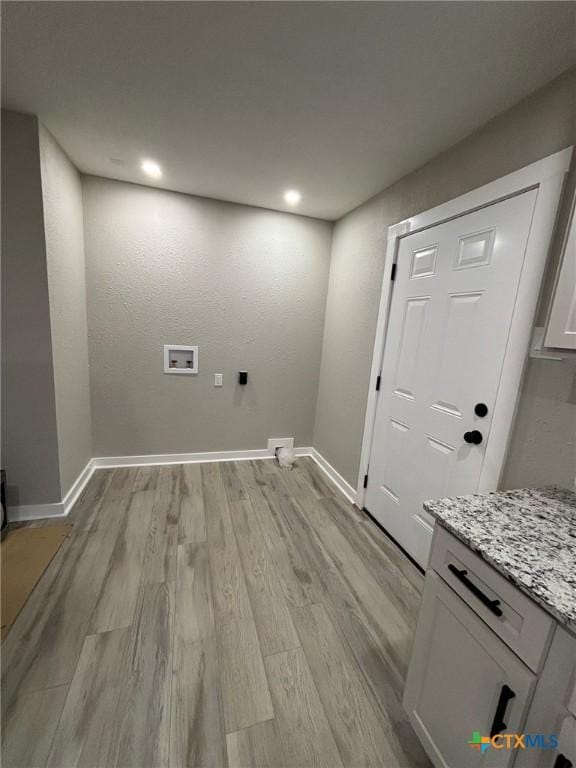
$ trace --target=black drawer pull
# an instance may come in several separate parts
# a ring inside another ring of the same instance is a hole
[[[504,614],[500,606],[500,600],[496,599],[492,600],[471,581],[467,577],[468,572],[464,569],[460,570],[453,564],[449,564],[448,568],[458,579],[462,583],[496,616],[500,617]]]
[[[558,754],[555,762],[553,768],[573,768],[573,763],[567,758],[562,754]]]
[[[490,731],[490,738],[502,732],[507,726],[504,720],[508,704],[511,699],[515,698],[515,694],[508,685],[504,684],[502,687],[492,725]]]

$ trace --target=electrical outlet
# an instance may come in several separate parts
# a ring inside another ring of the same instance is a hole
[[[273,456],[274,456],[277,448],[283,447],[292,448],[294,447],[294,437],[288,438],[274,438],[268,439],[268,453]]]
[[[222,387],[223,385],[223,374],[219,373],[215,373],[214,376],[214,386],[217,387]]]

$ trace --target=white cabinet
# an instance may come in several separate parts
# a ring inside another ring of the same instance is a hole
[[[557,740],[557,748],[535,749],[527,749],[519,751],[513,768],[576,768],[576,719],[571,716],[565,716],[557,728],[545,733],[553,733]],[[533,733],[535,729],[527,727],[527,732]]]
[[[527,732],[532,733],[555,734],[558,738],[558,748],[543,750],[525,750],[518,754],[515,768],[569,768],[569,764],[576,768],[576,638],[558,626],[538,682],[533,701],[529,711],[526,727]]]
[[[571,716],[567,716],[564,720],[560,729],[558,750],[554,762],[554,768],[573,768],[576,764],[576,719]]]
[[[417,734],[436,768],[576,768],[576,638],[487,563],[441,526],[436,527],[404,696],[403,705]],[[482,751],[481,738],[502,734]],[[517,746],[515,736],[525,737],[527,746]]]
[[[428,572],[404,697],[404,706],[419,737],[435,765],[450,768],[511,765],[514,755],[513,750],[480,749],[469,744],[475,733],[486,736],[500,732],[518,733],[522,730],[536,677],[504,643],[432,569]]]
[[[544,342],[546,347],[552,347],[576,350],[576,216],[573,208],[571,219],[563,246],[563,253],[555,289]]]
[[[539,672],[555,623],[549,614],[516,588],[513,584],[442,527],[436,527],[430,566],[533,672]]]

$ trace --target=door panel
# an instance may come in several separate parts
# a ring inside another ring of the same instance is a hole
[[[432,527],[421,505],[425,499],[476,492],[480,477],[522,266],[537,191],[530,191],[401,239],[382,368],[365,501],[366,508],[423,567],[426,563]],[[463,436],[474,429],[483,433],[480,445],[467,443]],[[488,405],[488,414],[482,418],[475,415],[474,404],[482,402]]]
[[[396,385],[394,391],[396,395],[414,399],[418,372],[417,363],[426,324],[426,319],[429,297],[410,298],[405,304],[403,325],[400,345],[397,355],[397,370],[395,378]]]
[[[463,294],[455,294],[448,296],[447,305],[445,311],[444,328],[440,341],[439,355],[440,361],[435,380],[431,388],[432,408],[456,417],[463,417],[458,405],[462,401],[464,381],[461,377],[455,377],[452,372],[460,365],[470,365],[472,361],[473,350],[469,341],[476,325],[476,317],[479,309],[478,305],[483,296],[482,292]]]

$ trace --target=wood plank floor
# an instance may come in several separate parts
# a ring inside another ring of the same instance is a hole
[[[244,768],[429,767],[429,763],[403,711],[401,699],[422,587],[422,576],[372,522],[341,497],[310,458],[300,458],[292,471],[280,470],[275,460],[97,470],[69,516],[74,529],[44,574],[2,645],[2,762],[5,768],[127,768]]]

